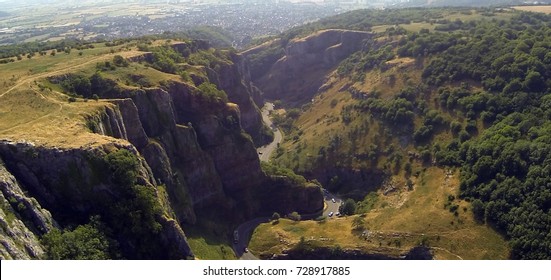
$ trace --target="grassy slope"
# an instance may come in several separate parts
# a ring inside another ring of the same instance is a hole
[[[321,223],[313,221],[294,222],[282,219],[278,224],[263,224],[257,228],[249,245],[252,252],[257,254],[266,253],[280,253],[298,243],[303,235],[306,240],[316,240],[323,246],[339,246],[344,249],[361,249],[368,252],[398,255],[421,243],[431,247],[436,259],[506,259],[510,253],[506,241],[491,229],[474,221],[468,203],[464,201],[453,201],[461,208],[457,217],[443,207],[449,195],[458,192],[458,177],[456,173],[447,178],[446,173],[439,168],[428,168],[419,178],[413,191],[401,190],[389,196],[378,194],[379,198],[374,207],[365,217],[366,229],[371,233],[367,239],[361,236],[361,231],[354,231],[352,225],[353,217],[331,218],[326,222]]]
[[[273,227],[268,225],[261,226],[255,234],[250,246],[252,251],[277,253],[288,247],[273,243],[271,239],[279,233],[289,237],[291,244],[297,243],[302,235],[306,237],[330,236],[335,241],[326,243],[331,246],[337,244],[344,248],[364,247],[367,251],[399,254],[405,248],[419,244],[425,234],[438,259],[506,259],[509,255],[509,249],[505,240],[487,226],[477,224],[473,221],[469,203],[464,201],[455,204],[459,205],[459,217],[455,217],[449,210],[444,208],[448,195],[458,196],[458,173],[447,180],[443,169],[436,167],[425,168],[420,162],[412,161],[413,173],[420,172],[419,178],[411,177],[415,185],[413,191],[408,191],[405,186],[406,180],[403,169],[393,174],[391,179],[398,187],[398,191],[385,195],[381,190],[374,194],[368,195],[361,203],[372,209],[365,218],[368,230],[381,231],[383,237],[366,242],[350,231],[352,218],[344,218],[329,221],[327,225],[308,222],[291,225],[287,223]],[[291,134],[282,145],[285,151],[294,151],[274,160],[282,164],[299,169],[307,169],[311,157],[316,155],[320,146],[325,146],[332,135],[340,135],[345,137],[349,131],[363,123],[369,123],[368,133],[361,136],[354,148],[348,140],[343,142],[341,162],[350,164],[353,168],[370,168],[370,163],[359,160],[348,161],[346,154],[353,152],[368,152],[370,145],[377,145],[379,150],[384,150],[392,144],[403,156],[403,165],[408,157],[407,152],[415,149],[412,143],[404,143],[392,137],[387,137],[384,131],[384,125],[377,120],[365,115],[355,115],[351,123],[347,125],[343,124],[340,113],[343,107],[358,102],[348,93],[337,90],[349,81],[333,78],[334,85],[315,99],[311,107],[304,112],[295,123],[302,134],[299,141],[290,140],[298,133]],[[420,79],[420,71],[416,71],[416,62],[406,61],[383,73],[377,70],[368,73],[364,81],[353,85],[365,92],[378,91],[382,98],[389,98],[408,84],[413,84]],[[448,143],[453,137],[449,131],[443,131],[434,137],[436,143]],[[374,167],[382,168],[388,157],[382,155]],[[390,74],[396,76],[396,82],[390,85],[387,78]],[[447,119],[462,121],[446,113],[442,115]],[[398,248],[394,244],[395,240],[400,240],[402,247]],[[330,102],[336,99],[338,103],[333,109]],[[394,232],[399,233],[399,237],[391,237]],[[422,120],[416,119],[417,126]],[[426,101],[432,101],[430,95]],[[409,233],[411,237],[403,237]],[[385,246],[379,247],[379,242]]]
[[[25,140],[40,144],[64,147],[76,147],[99,144],[107,142],[119,141],[112,138],[90,133],[85,124],[85,117],[94,114],[106,106],[114,106],[109,103],[101,101],[90,101],[79,99],[75,102],[68,102],[68,96],[60,92],[60,86],[53,86],[46,81],[47,77],[71,73],[91,75],[96,71],[96,64],[106,61],[111,61],[114,55],[120,55],[124,57],[132,57],[142,53],[126,46],[106,47],[102,44],[96,44],[94,49],[82,50],[82,56],[75,49],[70,54],[62,53],[51,56],[49,50],[45,56],[36,56],[30,59],[24,58],[21,61],[0,65],[0,139]],[[133,62],[129,67],[121,67],[114,71],[107,71],[103,74],[108,78],[119,81],[123,84],[128,80],[128,75],[138,73],[146,77],[151,83],[156,84],[163,80],[174,79],[179,79],[178,76],[163,73]],[[39,84],[49,85],[52,89],[40,89]]]
[[[112,61],[114,55],[120,55],[124,57],[130,57],[142,54],[134,48],[119,50],[122,46],[114,47],[106,47],[102,44],[97,44],[94,49],[83,50],[83,56],[78,55],[78,51],[74,50],[69,54],[61,53],[55,55],[37,56],[12,63],[0,65],[0,139],[6,139],[14,141],[30,141],[38,145],[62,147],[80,147],[105,143],[123,141],[90,132],[86,125],[85,117],[95,114],[107,106],[114,106],[108,102],[79,99],[75,102],[68,102],[69,97],[62,93],[60,85],[53,85],[47,81],[47,77],[71,73],[89,76],[96,72],[96,63]],[[186,233],[189,237],[189,243],[194,253],[201,259],[236,259],[233,251],[227,240],[220,239],[216,234],[205,234],[208,230],[201,228],[186,228]],[[128,76],[134,74],[142,75],[152,84],[158,86],[159,82],[172,79],[181,80],[178,75],[167,74],[137,63],[130,63],[129,67],[120,67],[116,69],[102,72],[104,77],[117,81],[124,87],[137,87]],[[188,70],[205,76],[200,67]],[[41,89],[39,84],[43,84],[51,88]],[[153,45],[162,44],[155,41]],[[111,53],[111,49],[115,49],[115,53]]]
[[[197,258],[205,260],[232,260],[236,259],[233,249],[229,244],[231,242],[220,237],[221,234],[215,234],[209,233],[209,230],[201,227],[188,227],[185,229],[188,242],[194,253]]]
[[[351,154],[366,153],[374,146],[379,153],[392,146],[403,158],[401,166],[397,169],[392,168],[392,177],[388,180],[399,186],[398,191],[385,195],[380,191],[368,195],[361,203],[363,210],[373,209],[366,215],[367,229],[383,231],[383,239],[365,243],[350,231],[352,218],[332,220],[325,224],[316,225],[312,222],[302,222],[295,225],[285,222],[275,226],[264,225],[259,228],[252,240],[251,249],[260,252],[278,252],[290,246],[283,245],[275,238],[278,234],[287,236],[292,244],[297,243],[300,237],[334,236],[334,241],[327,244],[352,248],[358,246],[364,246],[375,252],[379,249],[379,241],[384,245],[395,240],[384,235],[396,232],[412,234],[413,237],[399,237],[403,246],[411,246],[417,244],[424,233],[429,239],[429,245],[433,248],[437,258],[492,259],[503,259],[509,256],[509,249],[505,240],[487,226],[478,224],[473,221],[469,203],[465,201],[451,203],[459,205],[458,218],[444,208],[448,195],[458,196],[458,174],[454,173],[453,178],[446,179],[445,171],[437,167],[429,167],[416,160],[411,160],[413,173],[420,172],[419,178],[410,177],[415,184],[413,191],[408,191],[405,185],[407,179],[403,167],[407,160],[409,151],[415,151],[414,144],[389,134],[385,125],[375,118],[354,112],[350,124],[343,123],[341,112],[344,107],[359,103],[347,91],[341,90],[347,83],[364,92],[378,92],[382,99],[390,99],[403,88],[419,84],[422,66],[429,61],[416,61],[408,58],[391,61],[391,68],[384,72],[375,69],[366,73],[365,77],[362,81],[354,83],[347,78],[341,79],[334,75],[328,79],[327,83],[332,85],[324,92],[318,95],[295,122],[296,129],[288,134],[282,146],[283,153],[273,159],[279,164],[292,168],[296,171],[308,171],[321,146],[327,147],[331,137],[338,135],[344,138],[339,151],[339,155],[330,165],[344,165],[354,168],[383,168],[388,161],[388,155],[381,154],[376,162],[355,159]],[[447,121],[458,121],[463,127],[467,121],[447,111],[442,111],[434,100],[435,92],[429,92],[424,99],[430,109],[438,110]],[[449,130],[445,129],[436,132],[431,144],[447,145],[454,137]],[[349,133],[363,125],[369,126],[354,144],[347,140]],[[444,17],[451,20],[458,18],[469,20],[479,18],[480,14],[469,15],[453,13]],[[412,23],[401,27],[415,31],[421,28],[434,28],[427,23]],[[511,13],[502,13],[495,16],[504,19],[510,17]],[[415,120],[416,128],[421,125],[422,119],[417,116]],[[382,31],[386,30],[387,26],[378,28]],[[395,247],[389,252],[401,250]],[[483,127],[479,124],[479,131]],[[339,228],[345,229],[342,233]]]

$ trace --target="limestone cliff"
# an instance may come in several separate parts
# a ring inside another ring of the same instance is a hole
[[[0,251],[2,258],[41,258],[46,256],[38,240],[53,228],[65,230],[90,223],[93,217],[99,217],[107,236],[117,247],[114,257],[152,259],[163,258],[179,259],[193,257],[185,235],[186,226],[196,223],[198,217],[211,216],[227,222],[229,227],[255,217],[276,211],[285,214],[296,210],[304,214],[317,212],[324,206],[320,188],[300,186],[282,178],[269,177],[262,171],[254,143],[266,141],[263,124],[257,104],[261,102],[259,90],[252,85],[245,60],[241,56],[229,53],[229,58],[214,66],[197,66],[205,75],[185,82],[172,77],[150,87],[132,87],[104,77],[87,94],[99,96],[101,100],[93,103],[94,109],[78,115],[74,125],[80,129],[74,136],[86,139],[74,145],[36,144],[25,139],[0,140],[0,182],[2,209],[0,216],[2,247]],[[229,97],[210,95],[199,89],[202,82],[213,83]],[[48,78],[54,84],[72,80],[72,73]],[[113,159],[109,157],[122,151],[133,155]],[[119,170],[136,159],[136,169]],[[194,46],[198,49],[209,47],[202,43]],[[71,103],[76,109],[82,100]],[[175,46],[185,51],[184,44]],[[139,59],[152,59],[150,54]]]
[[[39,146],[26,142],[0,141],[0,156],[7,167],[0,169],[2,194],[9,201],[12,208],[16,205],[17,210],[16,217],[21,217],[26,227],[31,233],[26,234],[29,240],[24,245],[30,258],[42,257],[43,251],[36,241],[36,235],[40,235],[57,226],[52,217],[62,226],[86,223],[90,216],[98,214],[110,229],[120,245],[123,257],[128,258],[184,258],[192,256],[184,234],[178,223],[173,222],[168,216],[172,210],[168,208],[163,209],[164,214],[157,215],[154,219],[161,227],[157,233],[148,233],[150,244],[141,244],[116,226],[127,222],[114,219],[115,210],[125,206],[120,203],[126,199],[129,190],[118,183],[113,171],[107,167],[103,159],[105,155],[115,150],[124,149],[138,155],[133,145],[116,143],[95,147],[85,147],[74,149],[67,149]],[[139,164],[136,183],[153,191],[158,198],[156,183],[146,162],[141,160]],[[144,246],[156,248],[150,252],[138,251]],[[6,235],[16,235],[10,232],[17,231],[18,227],[11,226]],[[15,254],[14,258],[26,258]],[[18,225],[17,218],[14,225]],[[25,233],[25,226],[21,230]]]
[[[244,130],[252,137],[254,142],[258,145],[262,145],[271,141],[265,134],[261,114],[258,106],[262,106],[263,103],[260,90],[252,84],[248,67],[243,57],[238,54],[231,54],[231,63],[226,64],[221,64],[217,70],[208,71],[210,81],[216,84],[218,87],[226,92],[230,101],[236,103],[239,107],[241,114],[241,124]]]
[[[90,125],[96,133],[103,133],[115,137],[122,136],[136,147],[147,162],[158,182],[166,185],[177,219],[182,223],[194,223],[197,212],[214,205],[220,209],[221,215],[227,215],[229,220],[237,221],[257,214],[276,210],[285,213],[296,211],[307,213],[314,212],[322,208],[321,195],[318,188],[308,188],[302,189],[280,179],[267,177],[261,170],[257,154],[253,143],[241,126],[241,108],[232,103],[225,103],[209,99],[193,86],[185,83],[172,81],[163,88],[156,88],[123,91],[118,95],[119,99],[113,101],[115,108],[107,108],[100,116],[90,118],[101,122]],[[121,126],[126,133],[122,134],[111,128]],[[120,121],[115,121],[108,115],[121,116]],[[237,202],[242,206],[237,209],[232,208]],[[231,82],[220,82],[225,85]]]
[[[268,67],[263,75],[254,79],[254,83],[263,91],[266,98],[283,100],[291,105],[299,105],[309,101],[317,92],[327,75],[345,58],[362,48],[362,41],[372,39],[372,33],[359,31],[330,29],[321,31],[306,37],[292,40],[284,46],[284,52],[277,61]],[[249,58],[263,51],[257,47],[251,50],[243,52],[244,56]],[[268,49],[274,47],[270,44],[265,44],[262,48]],[[275,41],[271,44],[281,44],[281,41]]]
[[[4,164],[0,159],[0,203],[1,207],[0,212],[0,259],[29,259],[42,258],[44,255],[44,250],[39,241],[39,236],[49,230],[56,225],[49,211],[42,208],[36,199],[27,195],[14,176],[5,168]]]

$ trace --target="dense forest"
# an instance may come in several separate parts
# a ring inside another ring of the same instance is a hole
[[[510,21],[475,22],[470,24],[457,23],[452,30],[462,30],[458,33],[413,34],[400,42],[403,46],[398,49],[399,54],[406,56],[430,56],[431,60],[424,70],[423,77],[427,84],[435,87],[452,82],[469,81],[482,84],[482,90],[474,90],[467,88],[440,88],[439,102],[444,110],[457,110],[470,121],[481,122],[490,129],[483,130],[480,136],[466,141],[460,138],[451,142],[444,150],[435,156],[442,164],[462,166],[461,195],[472,199],[478,218],[491,224],[511,238],[513,248],[512,257],[534,259],[551,257],[551,182],[549,176],[551,169],[551,143],[549,138],[551,125],[550,89],[551,67],[551,32],[549,28],[550,16],[522,13],[513,17]],[[466,39],[457,35],[465,33],[471,35]]]

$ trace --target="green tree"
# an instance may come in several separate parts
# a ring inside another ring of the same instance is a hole
[[[353,230],[360,231],[366,230],[365,229],[365,222],[364,218],[360,216],[356,216],[353,220],[352,222]]]
[[[109,259],[109,241],[103,232],[99,230],[95,222],[88,224],[79,226],[73,230],[65,230],[53,229],[42,237],[41,241],[45,248],[48,259],[63,260],[70,260],[87,259],[94,260]]]
[[[224,102],[224,103],[228,102],[228,98],[226,94],[223,90],[219,90],[216,85],[213,84],[209,82],[205,82],[198,86],[198,88],[205,97],[212,101],[217,102]]]
[[[113,62],[116,66],[120,67],[124,67],[128,66],[128,61],[120,55],[115,55],[113,59]]]
[[[339,212],[343,215],[351,215],[355,214],[357,205],[355,201],[354,200],[349,198],[339,207]]]
[[[298,212],[293,212],[289,214],[288,217],[290,219],[294,221],[299,221],[301,220],[301,216],[302,215],[298,214]]]
[[[475,218],[478,222],[484,222],[484,218],[485,210],[484,204],[479,199],[475,199],[472,203],[472,208],[473,214]]]
[[[107,154],[104,158],[113,174],[113,181],[120,184],[121,186],[130,187],[134,185],[136,181],[137,177],[137,171],[139,164],[137,157],[129,151],[125,149],[120,149],[112,153]]]

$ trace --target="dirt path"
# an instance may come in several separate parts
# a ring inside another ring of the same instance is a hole
[[[30,83],[34,80],[45,77],[54,75],[70,70],[76,69],[94,62],[104,59],[104,57],[98,57],[80,64],[74,65],[69,66],[64,68],[49,72],[33,75],[29,76],[18,82],[10,88],[0,95],[0,98],[16,89],[16,88],[20,87],[26,83]]]
[[[1,132],[5,133],[22,126],[37,122],[48,117],[49,117],[55,113],[58,113],[62,111],[64,106],[63,102],[60,101],[56,99],[49,97],[47,97],[40,92],[36,90],[30,86],[30,88],[42,98],[50,102],[55,103],[59,106],[58,109],[43,115],[40,117],[31,120],[27,122],[21,123],[3,130]]]
[[[460,260],[462,260],[464,259],[460,256],[449,251],[449,250],[439,247],[436,247],[432,246],[428,248],[433,249],[434,249],[446,252],[449,254],[450,254],[454,256]]]

